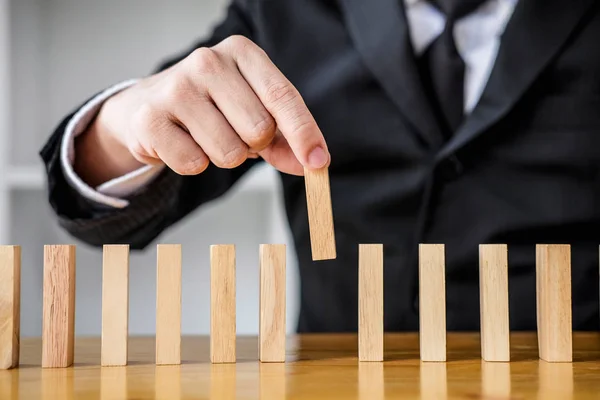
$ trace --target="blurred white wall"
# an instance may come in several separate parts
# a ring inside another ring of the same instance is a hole
[[[23,246],[22,297],[22,336],[37,336],[41,335],[43,244],[77,243],[76,335],[99,335],[101,325],[101,250],[87,247],[68,236],[57,226],[47,204],[38,152],[59,120],[91,95],[119,81],[148,74],[161,60],[184,49],[207,33],[224,14],[226,0],[10,0],[10,132],[3,132],[10,151],[12,171],[35,171],[36,175],[22,173],[14,176],[9,198],[10,221],[0,221],[9,224],[9,242]],[[269,167],[256,171],[224,198],[203,207],[164,235],[147,250],[132,255],[130,271],[130,334],[155,334],[155,291],[156,287],[155,243],[182,243],[183,247],[182,334],[209,334],[209,245],[217,243],[234,243],[237,247],[237,322],[239,334],[256,334],[258,329],[258,246],[262,243],[288,243],[288,332],[294,332],[297,312],[297,277],[295,254],[283,214],[280,189]],[[21,176],[27,177],[28,182],[18,182]]]

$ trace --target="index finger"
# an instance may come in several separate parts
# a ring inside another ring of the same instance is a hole
[[[300,94],[292,84],[273,63],[265,52],[249,40],[244,38],[238,38],[231,54],[241,74],[266,108],[276,121],[277,126],[287,141],[298,161],[305,167],[312,169],[318,169],[328,165],[330,161],[330,155],[322,133]]]

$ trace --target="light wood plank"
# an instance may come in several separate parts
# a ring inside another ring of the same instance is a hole
[[[420,355],[422,361],[435,361],[442,362],[446,361],[446,310],[445,269],[445,246],[441,244],[420,244],[419,249],[419,296],[420,332]]]
[[[76,249],[74,245],[45,245],[44,251],[43,313],[42,340],[42,368],[64,368],[72,365],[74,357],[75,287],[76,273],[75,269],[76,259]]]
[[[570,245],[552,244],[537,244],[536,249],[536,273],[537,313],[539,358],[549,362],[572,362],[572,319],[571,286],[571,254]]]
[[[236,265],[235,245],[212,245],[210,249],[211,267],[211,288],[210,297],[211,301],[210,340],[210,359],[212,363],[236,363],[236,276],[235,271]]]
[[[482,358],[486,361],[510,362],[510,337],[508,291],[508,249],[506,244],[489,244],[480,246],[479,250],[480,274],[479,272],[481,337]]]
[[[359,361],[383,361],[384,351],[384,345],[383,292],[384,288],[383,281],[383,244],[359,244],[359,322],[358,329]]]
[[[260,246],[260,297],[259,340],[259,358],[261,362],[285,362],[286,332],[286,245],[264,244]]]
[[[336,258],[336,247],[331,199],[331,194],[328,168],[324,168],[319,170],[304,169],[310,235],[312,256],[312,260],[324,260]]]
[[[0,246],[0,369],[8,369],[17,367],[19,363],[20,323],[21,255],[21,250],[20,246]]]
[[[129,292],[129,245],[104,245],[103,250],[102,304],[101,362],[102,366],[122,366],[127,365],[128,345]]]
[[[182,253],[180,244],[158,244],[157,249],[157,282],[156,325],[156,365],[177,365],[181,363],[181,275]]]

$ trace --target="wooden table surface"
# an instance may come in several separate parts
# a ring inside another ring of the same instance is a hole
[[[183,337],[182,342],[182,364],[174,366],[154,366],[154,338],[129,338],[129,365],[125,367],[100,367],[100,338],[76,338],[75,366],[63,369],[40,369],[41,343],[39,339],[23,339],[21,346],[21,366],[17,369],[0,372],[0,399],[84,399],[164,399],[168,400],[187,399],[360,399],[377,400],[386,398],[461,399],[600,399],[600,333],[574,333],[574,363],[548,363],[538,359],[536,334],[514,333],[511,337],[511,363],[487,363],[481,361],[479,334],[450,334],[448,338],[448,361],[444,363],[422,363],[419,359],[418,334],[387,334],[385,338],[385,361],[381,363],[357,363],[357,339],[355,335],[302,335],[289,337],[287,341],[287,362],[278,364],[262,364],[257,361],[257,337],[238,337],[238,362],[234,364],[209,364],[209,341],[207,337]]]

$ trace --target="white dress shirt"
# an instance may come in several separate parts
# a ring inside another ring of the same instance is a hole
[[[486,84],[496,58],[501,36],[518,0],[489,0],[475,11],[455,23],[454,34],[457,49],[466,65],[464,108],[467,115],[476,104]],[[124,198],[147,184],[158,175],[164,166],[145,166],[133,172],[107,182],[95,188],[88,186],[75,173],[72,167],[75,155],[74,146],[74,138],[84,131],[97,113],[104,101],[111,96],[133,84],[138,80],[133,79],[114,86],[95,97],[73,116],[67,127],[61,147],[61,164],[68,182],[84,196],[99,203],[117,208],[125,208],[129,203]],[[432,41],[442,33],[445,23],[445,16],[425,0],[404,0],[412,44],[418,55],[422,53]]]

